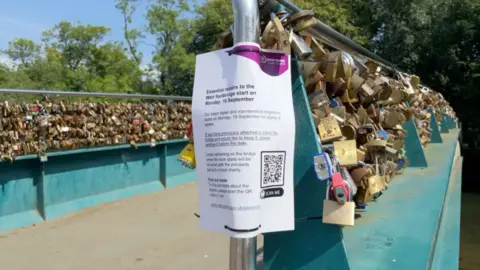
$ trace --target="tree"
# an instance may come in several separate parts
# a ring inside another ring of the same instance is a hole
[[[43,40],[45,43],[47,49],[54,48],[62,55],[62,61],[73,71],[77,71],[79,65],[92,57],[92,52],[103,40],[106,35],[110,32],[109,28],[102,26],[83,25],[81,24],[74,25],[67,21],[62,21],[49,30],[45,31],[43,34]]]
[[[138,51],[138,44],[140,40],[144,37],[141,31],[134,28],[130,30],[129,26],[132,22],[132,15],[135,13],[137,6],[135,5],[142,1],[138,0],[116,0],[116,8],[122,12],[124,22],[124,37],[127,43],[130,53],[139,66],[141,64],[142,58],[142,53]]]
[[[8,49],[3,52],[13,60],[16,61],[20,61],[21,64],[27,64],[32,62],[35,58],[39,56],[40,50],[40,46],[36,44],[31,40],[22,38],[16,38],[8,43]]]
[[[203,5],[197,7],[196,10],[197,15],[193,23],[193,28],[194,36],[189,50],[196,54],[208,52],[213,49],[217,39],[220,34],[228,29],[233,22],[233,15],[232,4],[230,0],[213,0],[205,2]]]
[[[184,0],[157,0],[152,3],[148,9],[146,17],[148,21],[148,28],[150,32],[156,39],[156,51],[154,52],[153,61],[160,74],[160,83],[162,92],[168,94],[191,93],[191,87],[189,78],[193,77],[193,63],[195,55],[186,50],[191,41],[191,24],[189,20],[181,16],[190,10],[188,3]]]
[[[87,86],[87,90],[114,92],[132,92],[141,80],[142,72],[135,60],[131,59],[126,55],[120,42],[109,42],[104,45],[98,47],[93,50],[91,59],[86,63],[86,67],[93,79],[98,84],[94,84]]]

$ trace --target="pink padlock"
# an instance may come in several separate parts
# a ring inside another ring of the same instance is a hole
[[[340,172],[337,172],[332,175],[332,187],[331,187],[333,194],[334,197],[337,202],[342,204],[348,201],[349,195],[349,189],[344,181]]]

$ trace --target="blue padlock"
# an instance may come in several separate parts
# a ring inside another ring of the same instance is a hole
[[[377,136],[383,139],[384,140],[388,140],[389,135],[388,132],[384,131],[386,130],[381,129],[377,131]]]
[[[334,108],[339,106],[340,105],[337,100],[338,99],[331,99],[329,104],[331,108]]]
[[[405,163],[406,162],[404,158],[400,158],[402,159],[398,159],[397,168],[397,170],[400,170],[404,167]]]

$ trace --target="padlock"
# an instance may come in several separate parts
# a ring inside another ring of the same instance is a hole
[[[375,93],[373,89],[366,83],[364,83],[360,88],[358,92],[358,94],[360,98],[360,102],[364,104],[366,104],[372,102],[374,99],[374,95]]]
[[[323,212],[322,219],[323,223],[329,224],[333,224],[345,226],[354,226],[355,208],[355,203],[351,201],[351,192],[347,189],[349,189],[349,185],[342,179],[341,173],[337,172],[332,177],[332,182],[328,185],[326,190],[327,194],[325,199],[323,202]],[[336,200],[331,200],[330,197],[331,192]]]
[[[262,47],[269,49],[274,49],[283,51],[286,54],[290,54],[291,50],[290,43],[290,36],[283,26],[279,19],[276,15],[272,13],[270,22],[267,25],[262,36]]]
[[[299,36],[292,31],[290,33],[290,42],[292,46],[292,48],[298,57],[303,60],[308,58],[312,55],[312,51],[310,47],[307,44],[304,39]]]
[[[342,138],[342,135],[341,130],[337,121],[333,116],[329,116],[320,120],[320,124],[318,125],[318,129],[321,141],[324,143],[329,142]]]
[[[356,166],[358,163],[357,150],[356,145],[356,141],[354,140],[348,140],[344,141],[337,141],[333,142],[335,155],[338,159],[341,166]]]
[[[325,72],[324,77],[325,75],[325,80],[328,82],[334,82],[337,78],[337,72],[339,68],[339,64],[341,61],[341,53],[339,52],[333,52],[328,55],[328,61],[325,65],[325,69],[324,67]]]
[[[342,135],[348,140],[356,140],[356,128],[354,126],[346,124],[347,125],[345,125],[341,127]]]
[[[323,45],[319,43],[316,39],[312,37],[311,39],[312,41],[310,46],[312,50],[312,57],[316,60],[320,61],[325,59],[328,58],[328,53],[325,49]]]
[[[297,12],[291,16],[288,20],[288,25],[292,25],[295,32],[299,32],[302,36],[302,31],[313,25],[316,22],[313,11],[307,10],[302,10],[298,12]]]
[[[315,62],[307,61],[300,61],[299,63],[300,69],[302,73],[305,84],[307,88],[311,87],[312,84],[315,84],[319,82],[315,78],[318,73],[320,66],[320,64]]]
[[[326,106],[328,106],[329,102],[329,100],[327,96],[323,90],[322,89],[318,89],[318,90],[308,95],[309,102],[312,109],[313,110]]]
[[[316,155],[313,157],[315,171],[317,175],[317,178],[321,181],[325,181],[330,180],[334,172],[334,169],[330,157],[327,153],[323,152]]]
[[[179,160],[184,166],[188,168],[193,169],[196,167],[195,154],[194,148],[193,144],[189,143],[181,152],[179,155]]]

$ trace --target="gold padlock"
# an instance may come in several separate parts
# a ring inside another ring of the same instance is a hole
[[[357,150],[356,145],[356,141],[354,140],[347,140],[343,141],[337,141],[333,142],[335,155],[338,159],[341,166],[354,166],[358,164]]]
[[[312,83],[318,83],[319,79],[315,82],[315,77],[319,77],[317,75],[321,64],[309,61],[299,61],[299,64],[306,87],[308,88]]]
[[[378,68],[378,64],[377,64],[374,62],[370,60],[368,60],[365,64],[369,70],[370,73],[374,74],[376,73]]]
[[[313,53],[313,57],[315,60],[319,60],[319,61],[324,59],[327,58],[327,52],[324,48],[322,44],[318,42],[315,38],[312,38],[311,47]]]
[[[385,186],[380,176],[378,175],[374,175],[368,178],[368,192],[371,194],[376,194],[379,192],[384,190]]]
[[[362,150],[357,148],[357,157],[358,161],[364,161],[365,159],[366,152]]]
[[[338,66],[340,61],[340,52],[333,52],[328,55],[328,62],[326,65],[325,76],[325,80],[329,82],[335,82],[337,75]]]
[[[320,120],[320,124],[318,125],[318,129],[320,137],[322,143],[329,142],[342,138],[342,135],[341,130],[338,123],[336,119],[331,116],[329,116]]]
[[[413,88],[415,89],[419,89],[420,83],[420,78],[418,76],[414,75],[413,75],[410,80],[410,82]]]
[[[360,89],[363,84],[365,83],[365,79],[360,76],[356,73],[354,73],[351,78],[351,80],[350,89],[353,90],[353,93],[356,93],[358,89]]]
[[[364,83],[359,90],[358,95],[359,93],[360,101],[360,102],[364,103],[368,103],[373,101],[374,95],[375,94],[374,90],[369,87],[368,84]]]

